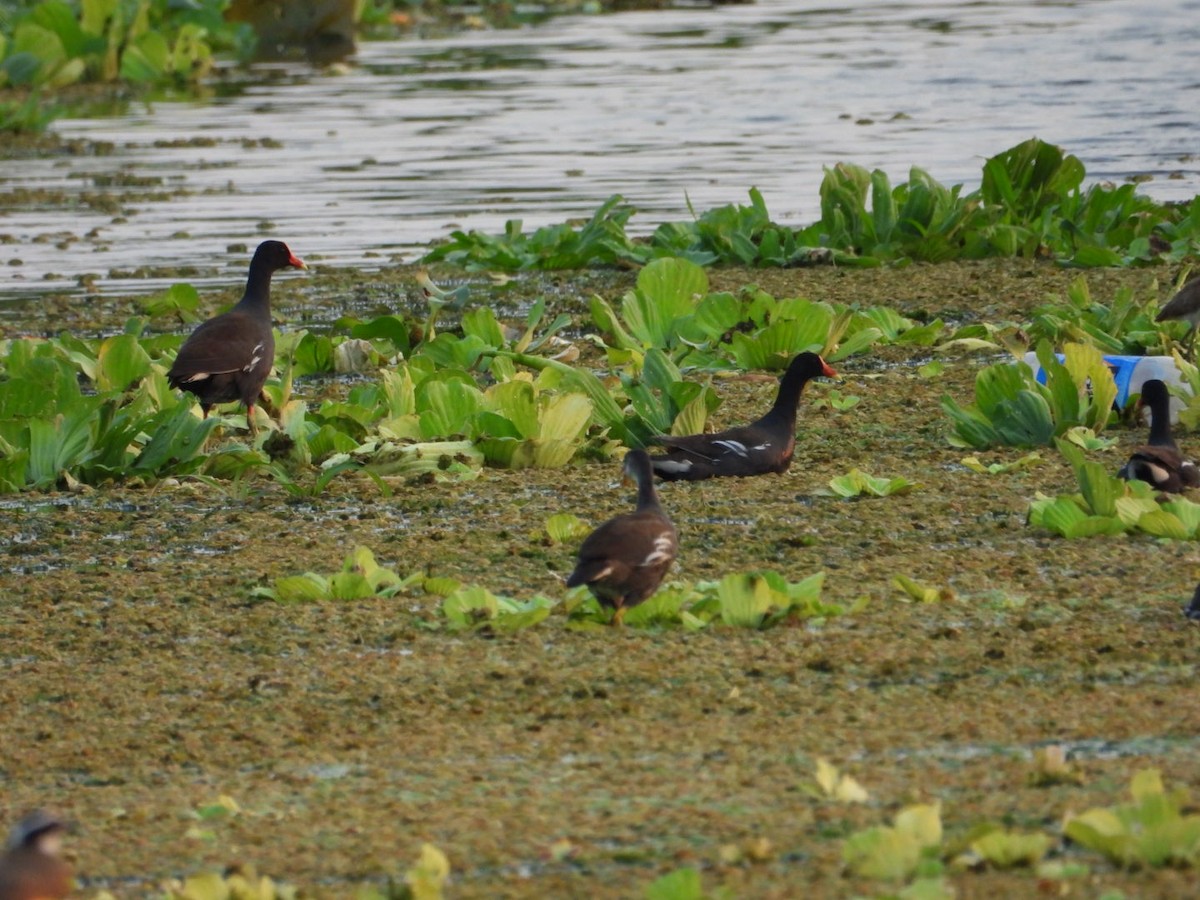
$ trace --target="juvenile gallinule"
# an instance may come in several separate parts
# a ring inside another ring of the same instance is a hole
[[[285,243],[269,239],[259,245],[251,262],[245,291],[241,300],[230,310],[200,324],[182,345],[168,375],[169,385],[196,394],[205,418],[214,404],[238,400],[246,406],[248,423],[253,430],[253,409],[274,362],[274,344],[270,308],[270,286],[273,272],[286,267],[307,268],[306,264],[292,253]]]
[[[1189,323],[1190,329],[1185,340],[1185,357],[1191,361],[1193,355],[1196,331],[1200,321],[1200,275],[1186,282],[1157,315],[1155,321],[1181,320]]]
[[[1135,449],[1118,474],[1124,479],[1145,481],[1160,491],[1177,493],[1200,484],[1200,470],[1194,462],[1183,457],[1171,434],[1170,415],[1170,397],[1166,384],[1158,379],[1150,379],[1143,384],[1139,406],[1149,406],[1151,413],[1151,424],[1148,443]]]
[[[59,856],[61,839],[66,827],[60,820],[40,810],[29,814],[17,824],[11,833],[6,851],[0,859],[0,900],[56,900],[67,897],[73,886],[72,868]]]
[[[668,448],[668,454],[651,458],[654,472],[665,480],[699,480],[721,476],[747,476],[785,472],[791,463],[795,442],[795,424],[799,399],[807,382],[817,376],[836,377],[837,373],[816,353],[804,352],[794,358],[783,376],[775,402],[766,414],[751,424],[718,433],[683,436],[657,436],[654,441]]]
[[[612,624],[620,626],[626,609],[643,601],[654,593],[677,555],[678,541],[676,529],[661,507],[655,489],[649,455],[643,450],[631,450],[624,459],[624,473],[636,482],[638,490],[636,511],[618,516],[602,524],[585,539],[580,548],[576,567],[566,581],[568,588],[585,584],[601,604],[615,609]]]

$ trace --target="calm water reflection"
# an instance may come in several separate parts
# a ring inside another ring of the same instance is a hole
[[[1142,190],[1160,199],[1187,199],[1200,192],[1196,113],[1200,108],[1200,0],[962,3],[859,2],[853,9],[826,8],[801,0],[761,0],[756,5],[566,18],[521,30],[366,44],[348,72],[315,74],[301,67],[261,67],[226,97],[203,103],[158,103],[112,119],[62,121],[61,134],[117,141],[114,157],[0,163],[0,190],[37,186],[76,194],[95,189],[94,178],[118,173],[163,179],[161,190],[182,192],[173,199],[132,198],[125,222],[106,212],[18,212],[0,218],[0,230],[16,241],[0,248],[0,262],[19,257],[23,266],[0,266],[0,293],[72,289],[80,273],[100,273],[103,290],[143,290],[154,285],[109,276],[142,265],[200,264],[213,280],[242,279],[247,255],[225,252],[231,242],[256,243],[268,223],[301,254],[348,265],[414,257],[418,247],[458,226],[499,230],[506,218],[522,218],[529,228],[588,213],[612,192],[622,193],[641,210],[633,229],[688,217],[687,198],[699,209],[744,200],[749,186],[762,188],[775,219],[798,224],[815,220],[822,167],[843,160],[884,169],[896,180],[916,163],[944,182],[976,185],[983,157],[1035,134],[1081,156],[1093,180],[1153,175]],[[60,233],[81,237],[64,250],[38,236]],[[190,137],[216,138],[216,146],[199,149],[179,144]]]

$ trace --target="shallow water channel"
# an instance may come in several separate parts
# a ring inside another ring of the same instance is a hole
[[[816,219],[822,168],[842,160],[885,169],[895,181],[916,163],[946,183],[977,184],[983,158],[1035,134],[1081,157],[1092,181],[1151,176],[1141,189],[1159,199],[1188,199],[1200,191],[1195,118],[1200,92],[1193,51],[1200,37],[1200,1],[1163,0],[1152,8],[1136,0],[962,3],[862,2],[849,7],[823,7],[804,0],[761,0],[757,4],[558,18],[527,28],[366,43],[348,67],[318,72],[301,65],[258,65],[206,101],[139,103],[113,118],[62,120],[54,127],[65,136],[115,142],[113,154],[0,162],[0,192],[42,190],[72,197],[107,191],[120,205],[7,204],[0,216],[0,298],[80,291],[79,277],[92,274],[91,291],[146,291],[174,280],[142,276],[139,267],[199,266],[193,282],[241,280],[250,247],[266,234],[284,238],[299,254],[333,264],[373,265],[418,256],[419,248],[455,227],[499,230],[507,218],[524,219],[526,229],[589,213],[611,194],[620,192],[641,211],[631,222],[634,232],[688,217],[687,199],[699,210],[745,200],[748,187],[760,187],[776,220],[800,224]]]

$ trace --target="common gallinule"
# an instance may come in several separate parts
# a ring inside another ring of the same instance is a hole
[[[1192,360],[1197,327],[1200,323],[1200,275],[1185,283],[1166,305],[1162,308],[1156,317],[1155,321],[1181,320],[1189,323],[1190,328],[1185,340],[1185,355],[1188,360]]]
[[[241,300],[230,310],[200,324],[182,345],[168,375],[170,387],[186,390],[197,396],[205,418],[214,404],[240,400],[247,409],[247,422],[253,430],[253,410],[274,362],[274,344],[270,308],[270,285],[273,272],[286,267],[307,268],[306,264],[292,253],[285,243],[269,239],[259,245],[251,262],[245,291]]]
[[[795,424],[799,400],[807,382],[817,376],[836,377],[837,373],[817,353],[805,352],[795,356],[784,374],[774,404],[766,414],[752,424],[717,433],[682,436],[657,436],[652,440],[668,448],[668,454],[651,458],[654,472],[665,480],[699,480],[720,476],[747,476],[785,472],[791,463],[795,442]]]
[[[661,507],[655,490],[650,459],[645,450],[631,450],[624,459],[624,473],[636,482],[638,490],[636,511],[618,516],[602,524],[585,539],[580,548],[576,567],[566,581],[568,588],[585,584],[601,604],[615,609],[612,624],[620,626],[626,609],[643,601],[654,593],[677,555],[678,541],[676,529]]]
[[[1170,397],[1166,384],[1157,378],[1143,383],[1139,405],[1150,407],[1151,423],[1148,443],[1135,449],[1128,461],[1118,473],[1123,479],[1145,481],[1160,491],[1177,493],[1200,484],[1200,470],[1194,462],[1183,457],[1171,434],[1170,415]]]
[[[0,859],[0,900],[56,900],[67,897],[73,886],[72,868],[59,856],[61,840],[65,829],[64,823],[40,809],[28,815],[12,829],[6,852]]]

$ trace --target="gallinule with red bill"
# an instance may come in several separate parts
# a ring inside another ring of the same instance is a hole
[[[248,424],[253,431],[253,410],[274,362],[274,343],[270,307],[270,286],[273,273],[287,267],[306,269],[306,264],[292,253],[286,243],[270,239],[259,244],[251,262],[245,291],[240,301],[230,310],[200,324],[182,345],[168,375],[170,387],[183,389],[197,396],[205,418],[214,404],[239,401],[246,407]]]
[[[668,448],[667,455],[650,459],[655,473],[665,480],[699,480],[722,476],[741,477],[784,472],[790,466],[795,444],[795,425],[799,400],[806,384],[816,376],[836,377],[837,373],[816,353],[804,352],[794,358],[783,376],[777,396],[771,409],[756,422],[719,433],[682,436],[656,436],[653,441]]]
[[[1183,456],[1171,434],[1170,413],[1170,398],[1167,386],[1162,380],[1152,379],[1143,383],[1139,405],[1149,407],[1151,414],[1151,424],[1148,443],[1134,450],[1129,460],[1118,473],[1123,479],[1145,481],[1161,492],[1178,493],[1200,484],[1200,468]]]
[[[638,490],[636,511],[616,517],[600,525],[581,544],[575,569],[566,581],[567,588],[585,584],[601,604],[614,609],[612,625],[621,625],[626,610],[653,595],[677,555],[678,541],[676,529],[660,505],[655,488],[649,455],[643,450],[632,450],[624,457],[624,473],[636,482]]]
[[[59,856],[62,835],[66,830],[63,822],[39,809],[20,820],[11,833],[6,852],[0,858],[0,900],[57,900],[68,896],[73,886],[73,877],[70,865]]]

